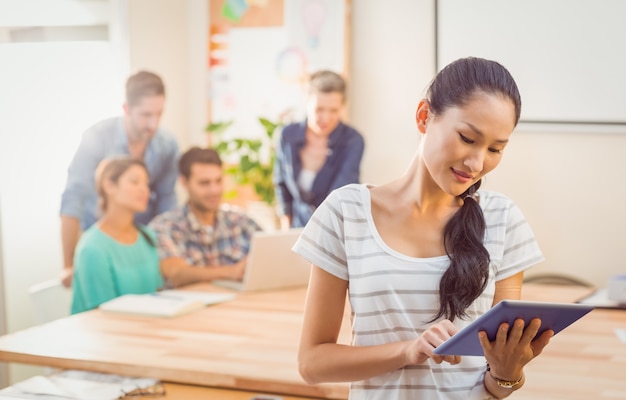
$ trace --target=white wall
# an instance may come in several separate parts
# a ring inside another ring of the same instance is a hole
[[[2,245],[0,255],[3,270],[0,306],[3,319],[9,332],[24,329],[34,324],[33,309],[27,290],[31,285],[58,276],[62,267],[59,219],[58,215],[61,195],[65,182],[67,167],[83,131],[95,121],[114,114],[119,110],[123,99],[119,66],[111,56],[115,51],[109,43],[82,41],[84,30],[66,29],[58,26],[100,26],[106,23],[112,11],[107,1],[95,1],[84,4],[75,1],[61,0],[51,5],[44,1],[0,0],[0,24],[4,29],[3,40],[11,40],[9,29],[42,25],[46,28],[37,28],[36,43],[3,43],[0,47],[0,115],[0,225]],[[14,382],[43,370],[36,367],[12,364],[10,368],[10,380]],[[70,34],[79,41],[44,41],[59,39],[56,35],[62,29],[65,39]],[[51,30],[47,26],[57,26]]]
[[[435,72],[434,2],[430,0],[392,0],[388,1],[353,1],[352,12],[352,64],[349,87],[351,123],[366,137],[366,148],[362,166],[362,181],[374,184],[381,184],[401,174],[416,151],[419,138],[415,123],[415,110],[426,86]]]
[[[0,59],[5,60],[0,67],[0,85],[3,89],[0,104],[3,115],[0,119],[0,206],[2,238],[2,254],[7,330],[11,332],[31,326],[35,323],[28,289],[31,285],[59,276],[62,266],[59,211],[61,195],[65,184],[67,169],[82,132],[96,121],[115,114],[121,107],[122,92],[116,70],[109,55],[111,50],[107,43],[71,42],[9,44],[0,46]],[[23,379],[35,370],[16,365],[11,365],[11,381]]]
[[[207,145],[204,129],[207,119],[206,80],[208,56],[208,0],[129,0],[129,13],[130,65],[132,71],[145,68],[161,75],[166,86],[167,103],[162,121],[162,126],[172,131],[177,138],[182,152],[192,145]]]
[[[3,335],[7,333],[6,322],[5,292],[4,277],[4,270],[2,252],[2,229],[0,229],[0,309],[2,312],[0,315],[0,335]],[[9,385],[9,369],[7,363],[0,363],[0,388],[3,388]],[[0,226],[2,226],[1,212],[0,214]]]
[[[599,286],[604,285],[611,274],[626,273],[626,254],[623,250],[625,241],[624,228],[626,224],[626,187],[623,183],[623,169],[619,160],[623,160],[626,147],[626,134],[611,134],[596,132],[581,133],[531,132],[519,129],[512,137],[500,166],[488,178],[486,187],[503,192],[513,198],[523,211],[533,228],[546,258],[536,269],[529,271],[528,275],[539,273],[563,273],[583,278]]]

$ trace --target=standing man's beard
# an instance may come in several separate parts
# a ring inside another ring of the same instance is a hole
[[[136,142],[139,141],[148,141],[149,137],[149,135],[146,131],[142,130],[138,130],[140,131],[135,131],[129,134],[129,139]]]

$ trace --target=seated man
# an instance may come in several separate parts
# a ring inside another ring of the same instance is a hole
[[[188,195],[187,204],[174,210],[159,215],[148,225],[156,232],[161,271],[169,286],[175,287],[202,281],[210,281],[214,279],[227,279],[238,280],[242,279],[253,233],[261,229],[259,225],[243,213],[227,205],[221,205],[223,192],[222,169],[222,162],[216,150],[193,147],[181,156],[179,163],[180,180]]]

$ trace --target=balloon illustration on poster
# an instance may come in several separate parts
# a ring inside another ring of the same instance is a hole
[[[285,49],[278,54],[276,61],[276,71],[281,80],[288,83],[300,83],[306,80],[307,70],[307,57],[304,51],[299,48],[291,46]]]
[[[302,16],[308,39],[308,43],[311,48],[317,48],[319,45],[320,37],[320,33],[326,19],[327,10],[324,2],[317,0],[311,0],[304,5],[302,10],[303,12]]]

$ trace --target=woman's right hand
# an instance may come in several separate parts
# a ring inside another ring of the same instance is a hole
[[[458,328],[453,325],[449,320],[442,320],[432,325],[427,329],[416,339],[410,342],[406,351],[407,361],[407,365],[415,365],[424,363],[430,357],[435,363],[439,364],[443,362],[447,362],[453,365],[460,363],[462,357],[450,355],[438,355],[433,353],[434,349],[458,332]]]

